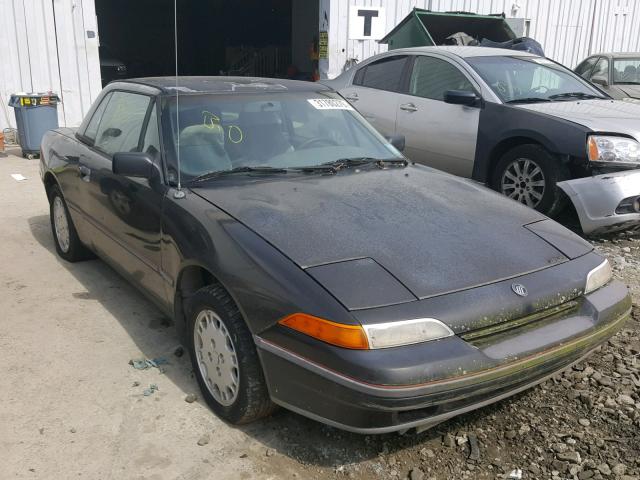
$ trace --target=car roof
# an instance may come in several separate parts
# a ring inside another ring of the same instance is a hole
[[[440,53],[449,56],[456,56],[461,58],[465,58],[485,56],[530,56],[535,57],[536,55],[528,52],[515,50],[477,46],[423,46],[419,47],[414,47],[391,50],[386,53],[390,54],[407,53],[413,54],[420,53]]]
[[[270,93],[277,92],[306,92],[329,91],[330,88],[322,84],[303,81],[270,78],[215,76],[178,76],[177,88],[175,75],[165,77],[153,77],[129,79],[117,82],[148,86],[158,89],[164,94],[175,94],[176,90],[183,94],[212,93],[253,93],[266,92]]]

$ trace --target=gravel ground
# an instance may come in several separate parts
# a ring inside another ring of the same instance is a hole
[[[538,479],[640,479],[640,308],[636,307],[626,327],[583,363],[532,390],[442,424],[422,434],[364,436],[345,433],[282,410],[267,420],[237,429],[218,420],[202,403],[186,357],[173,354],[177,346],[170,322],[100,260],[71,265],[56,259],[49,230],[47,206],[34,162],[0,154],[0,218],[6,227],[0,231],[2,254],[0,317],[0,478],[183,479],[281,478],[486,479],[509,478]],[[640,298],[640,234],[622,233],[594,239],[595,247],[613,261],[616,276],[628,284],[636,306]],[[139,371],[128,363],[132,358],[167,358],[168,364]],[[15,182],[10,173],[23,173],[29,180]]]

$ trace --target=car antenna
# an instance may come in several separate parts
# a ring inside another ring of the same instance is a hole
[[[180,138],[180,128],[179,105],[179,99],[178,54],[178,32],[177,9],[177,0],[174,0],[174,37],[175,59],[175,83],[176,105],[176,131],[177,129],[176,142],[177,174],[177,189],[175,190],[173,195],[175,199],[181,199],[185,197],[185,193],[182,189],[181,178]]]

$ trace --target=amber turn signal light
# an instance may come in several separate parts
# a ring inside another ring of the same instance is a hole
[[[596,139],[593,137],[589,137],[588,142],[588,156],[590,161],[594,162],[599,160],[600,155]]]
[[[368,349],[369,346],[366,334],[361,326],[341,324],[302,313],[296,313],[286,317],[279,321],[280,324],[299,332],[333,345],[345,348],[354,349]]]

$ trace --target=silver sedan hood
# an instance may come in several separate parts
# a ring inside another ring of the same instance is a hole
[[[548,102],[517,105],[518,108],[534,111],[564,119],[584,126],[596,132],[622,133],[632,136],[640,141],[640,102],[596,99],[592,100]]]
[[[614,85],[627,95],[632,98],[636,99],[640,99],[640,85],[626,84],[617,84],[619,85]]]

